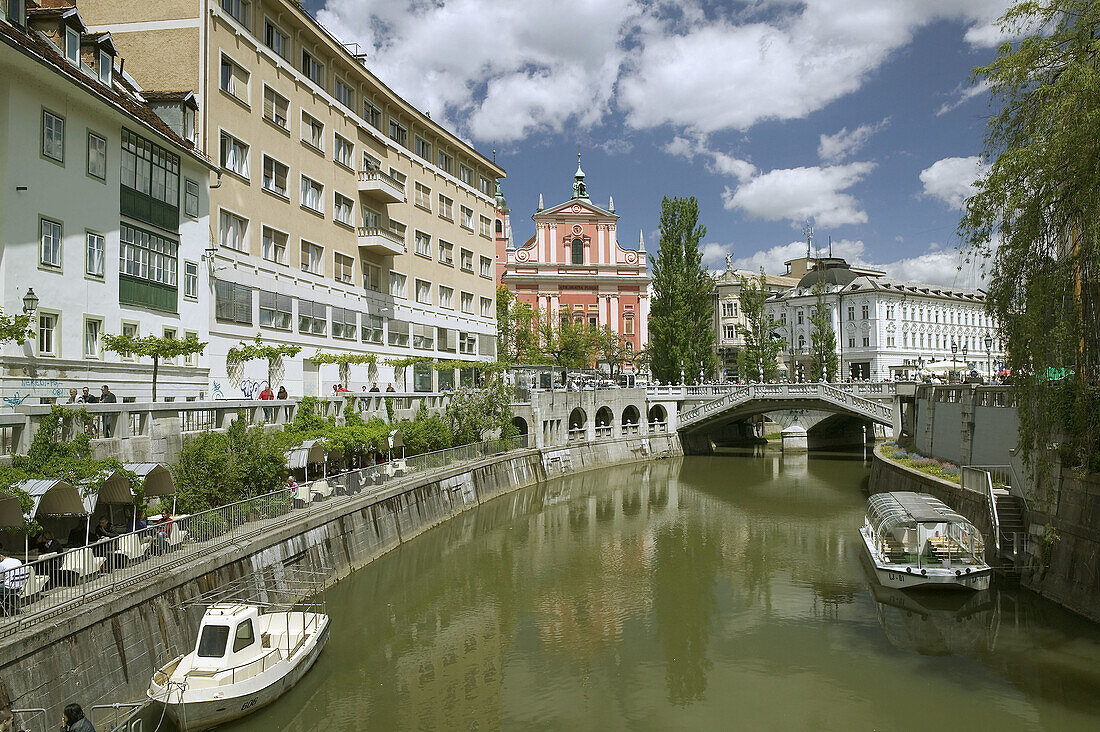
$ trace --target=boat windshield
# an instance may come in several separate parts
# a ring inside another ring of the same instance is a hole
[[[229,635],[230,627],[223,625],[208,625],[203,628],[199,641],[197,652],[197,656],[211,658],[219,658],[224,655]]]
[[[957,524],[969,527],[971,523],[937,499],[929,495],[907,492],[873,494],[869,497],[867,505],[867,521],[876,533],[888,531],[901,527],[914,527],[918,524]]]

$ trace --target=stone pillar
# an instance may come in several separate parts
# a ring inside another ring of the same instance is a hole
[[[793,425],[781,431],[781,448],[784,453],[806,452],[808,450],[807,439],[807,432],[805,428],[799,425]]]

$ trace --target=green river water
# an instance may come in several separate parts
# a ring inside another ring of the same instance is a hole
[[[507,495],[425,533],[342,582],[324,594],[332,624],[330,641],[312,671],[284,698],[230,728],[234,732],[281,730],[725,730],[729,729],[962,730],[1100,730],[1100,629],[1002,581],[986,593],[937,595],[883,591],[865,569],[857,528],[862,522],[868,468],[861,456],[820,455],[791,457],[765,453],[666,460],[581,474]]]

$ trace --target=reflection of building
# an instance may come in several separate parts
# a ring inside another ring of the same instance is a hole
[[[744,341],[737,327],[747,325],[741,309],[740,296],[742,278],[754,280],[759,277],[759,273],[733,269],[731,260],[727,258],[727,270],[711,273],[715,284],[715,328],[719,373],[722,380],[738,377],[737,358]],[[790,288],[797,284],[797,278],[785,276],[765,275],[767,291],[774,294]]]
[[[208,289],[205,268],[199,265],[208,241],[208,181],[215,166],[196,152],[182,121],[194,102],[187,96],[165,99],[140,90],[122,70],[112,34],[89,31],[75,5],[54,1],[43,7],[33,3],[5,2],[0,10],[0,217],[0,292],[5,313],[34,312],[33,337],[24,343],[4,346],[2,387],[9,404],[66,401],[69,389],[88,386],[97,397],[102,384],[109,384],[119,399],[149,399],[152,364],[148,359],[122,358],[104,349],[105,333],[207,338]],[[207,371],[196,356],[159,366],[160,393],[174,398],[195,397],[207,387]]]
[[[585,175],[578,164],[571,200],[543,209],[541,197],[534,217],[536,234],[521,247],[515,248],[502,196],[498,205],[497,246],[503,267],[502,282],[516,293],[517,299],[555,318],[570,319],[597,327],[607,326],[624,336],[634,350],[642,349],[648,341],[647,321],[650,307],[648,289],[649,279],[644,241],[640,238],[637,250],[622,249],[617,238],[617,221],[613,200],[605,210],[593,204],[586,189]]]
[[[475,361],[495,357],[495,292],[493,270],[493,183],[504,171],[396,93],[366,68],[361,58],[316,21],[298,0],[202,0],[174,3],[86,0],[88,20],[109,31],[127,60],[126,70],[144,85],[161,91],[192,91],[199,105],[195,131],[200,147],[226,169],[219,186],[210,194],[214,309],[210,315],[212,379],[225,379],[227,349],[260,333],[265,341],[306,347],[299,356],[286,359],[284,377],[291,394],[314,394],[339,378],[337,364],[321,366],[307,359],[317,351],[362,353],[391,358],[421,356]],[[266,379],[268,364],[258,361],[245,365],[248,378]],[[433,387],[433,372],[424,365],[413,382],[418,389]],[[368,365],[354,365],[350,377],[358,384],[372,380]],[[381,367],[377,380],[392,381],[389,367]]]
[[[825,286],[824,306],[829,310],[831,327],[836,334],[840,378],[883,379],[915,374],[920,363],[927,367],[933,362],[986,374],[990,364],[1004,359],[992,317],[986,313],[984,291],[898,281],[860,273],[840,258],[824,258],[815,261],[812,269],[792,288],[769,298],[768,311],[782,324],[781,333],[786,341],[782,359],[793,366],[790,374],[795,380],[809,377],[811,333],[810,317],[819,303],[813,289],[819,282]]]
[[[399,657],[395,663],[401,697],[402,729],[500,729],[503,720],[501,693],[503,679],[499,613],[496,606],[488,606],[451,617],[431,636],[414,642],[417,647]]]

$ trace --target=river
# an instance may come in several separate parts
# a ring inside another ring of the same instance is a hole
[[[868,468],[861,456],[821,455],[787,457],[767,452],[665,460],[580,474],[507,495],[427,532],[330,589],[325,595],[332,637],[314,669],[283,699],[232,727],[233,732],[285,730],[602,730],[853,729],[1067,730],[1100,728],[1100,628],[1001,581],[986,593],[945,596],[883,591],[865,570],[857,529],[862,520]]]

